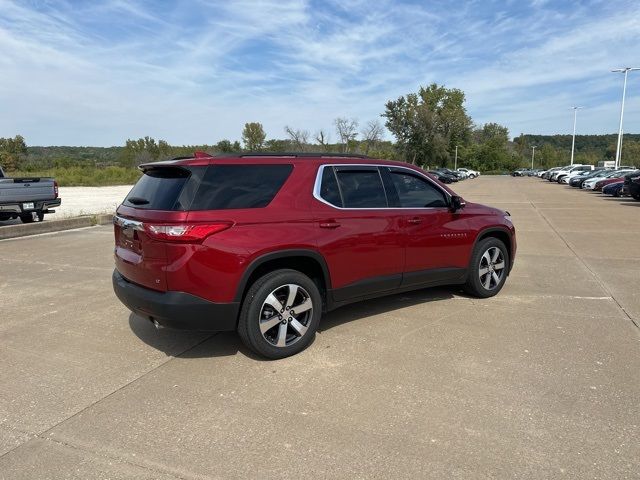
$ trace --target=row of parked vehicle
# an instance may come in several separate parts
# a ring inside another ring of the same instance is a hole
[[[536,176],[549,181],[587,190],[600,191],[604,194],[618,197],[625,196],[630,196],[640,201],[640,170],[633,166],[622,166],[617,168],[597,167],[590,165],[573,165],[557,167],[546,170],[519,169],[513,172],[511,176]]]
[[[471,179],[479,177],[481,172],[465,168],[459,168],[455,170],[451,170],[447,168],[437,168],[439,169],[429,170],[427,171],[434,176],[443,183],[448,184],[454,183],[463,180],[470,178]]]

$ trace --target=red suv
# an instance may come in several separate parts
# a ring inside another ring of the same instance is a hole
[[[268,358],[282,358],[303,350],[313,339],[323,313],[352,302],[410,290],[441,285],[463,285],[468,294],[489,298],[500,291],[512,267],[516,249],[515,230],[507,211],[466,202],[432,176],[410,164],[337,154],[257,154],[213,157],[199,152],[193,157],[141,165],[144,174],[119,207],[115,219],[115,269],[112,280],[117,297],[134,312],[160,326],[211,331],[237,330],[244,343],[252,350]]]

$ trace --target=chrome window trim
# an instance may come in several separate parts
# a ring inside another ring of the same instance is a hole
[[[326,167],[374,167],[378,169],[382,167],[393,169],[405,170],[409,173],[424,179],[440,192],[444,194],[450,204],[451,196],[447,191],[443,189],[430,178],[422,173],[406,167],[394,165],[376,164],[322,164],[318,169],[313,190],[313,197],[320,202],[325,204],[337,210],[354,211],[359,211],[363,210],[367,211],[386,210],[438,210],[445,209],[449,210],[449,207],[381,207],[361,208],[339,207],[323,199],[320,194],[323,172]],[[380,170],[378,171],[381,176]],[[386,187],[385,194],[386,196]],[[384,181],[383,186],[384,189]]]

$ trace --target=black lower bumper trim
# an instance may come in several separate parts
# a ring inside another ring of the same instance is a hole
[[[236,330],[239,307],[239,303],[215,303],[187,293],[175,291],[159,292],[131,283],[115,269],[112,278],[115,293],[122,303],[135,313],[150,320],[155,321],[163,327],[179,329],[206,331],[231,331]]]

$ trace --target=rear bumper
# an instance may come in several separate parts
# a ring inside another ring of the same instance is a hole
[[[34,208],[27,210],[23,210],[23,203],[31,203],[29,202],[16,202],[6,203],[0,204],[0,213],[8,213],[17,214],[28,213],[34,211],[45,211],[53,207],[57,207],[61,205],[61,198],[54,199],[41,201],[34,201]]]
[[[155,291],[132,283],[125,279],[118,271],[114,270],[112,277],[114,291],[119,300],[133,312],[164,327],[179,329],[206,331],[231,331],[236,329],[239,303],[215,303],[187,293],[174,291],[162,292]]]

